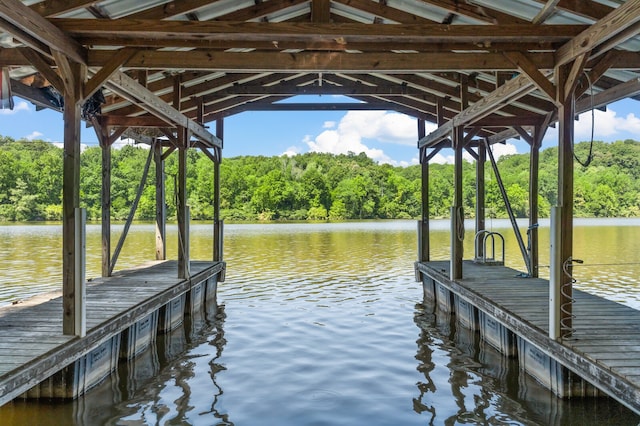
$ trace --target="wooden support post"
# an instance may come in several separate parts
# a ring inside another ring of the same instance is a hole
[[[572,303],[573,305],[572,272],[573,214],[574,193],[573,188],[574,166],[573,149],[575,108],[573,91],[565,94],[566,82],[569,76],[569,66],[558,67],[555,72],[556,77],[559,132],[558,165],[558,204],[560,208],[559,226],[556,227],[559,246],[557,252],[557,256],[550,261],[556,263],[555,267],[562,271],[560,282],[560,323],[561,337],[566,338],[571,337],[573,325]]]
[[[60,55],[56,55],[64,74],[65,86],[63,119],[64,123],[63,195],[63,335],[78,335],[82,331],[77,329],[76,292],[82,278],[76,275],[76,262],[78,254],[76,250],[78,236],[76,232],[76,211],[80,206],[80,126],[81,114],[80,101],[82,94],[82,88],[86,75],[86,67],[68,60]]]
[[[464,228],[463,191],[463,151],[465,142],[464,139],[464,126],[454,126],[453,131],[454,165],[454,195],[453,206],[451,210],[451,254],[450,279],[461,279],[463,275],[462,271]],[[468,76],[464,74],[460,74],[460,103],[461,111],[465,111],[468,106]]]
[[[462,126],[456,126],[453,131],[454,161],[454,196],[453,205],[451,209],[451,253],[450,276],[452,280],[462,278],[463,242],[464,236],[464,222],[463,199],[462,185],[463,181],[463,168],[462,170],[464,136]]]
[[[485,230],[486,227],[485,222],[485,173],[486,151],[484,144],[478,144],[478,157],[476,163],[476,189],[475,212],[475,230],[476,236],[479,231]],[[481,259],[484,255],[484,246],[482,243],[482,239],[477,239],[475,242],[476,245],[475,250],[476,257]]]
[[[220,219],[220,165],[222,153],[222,149],[218,150],[217,161],[214,162],[214,212],[213,259],[215,261],[223,261],[223,244],[222,237],[223,239],[222,223]],[[223,119],[218,119],[216,122],[216,135],[219,139],[224,140],[224,123]]]
[[[545,121],[543,125],[534,127],[533,138],[530,149],[529,202],[529,211],[528,246],[530,266],[530,273],[532,277],[539,277],[539,246],[538,229],[539,205],[538,201],[539,195],[539,154],[541,143],[547,128],[549,122]]]
[[[156,200],[156,214],[155,218],[156,224],[156,243],[155,256],[156,260],[166,260],[166,210],[165,187],[164,161],[162,157],[162,145],[159,141],[155,141],[153,145],[154,154],[155,170]]]
[[[103,132],[107,129],[100,128],[102,135],[100,138],[100,145],[102,152],[102,175],[101,198],[102,208],[101,215],[102,237],[102,265],[101,272],[103,277],[107,277],[111,275],[110,265],[111,253],[111,234],[110,230],[111,226],[111,161],[112,157],[111,152],[111,145],[108,136]],[[99,129],[96,126],[96,133]]]
[[[187,152],[189,145],[190,134],[187,129],[183,127],[178,127],[178,133],[179,143],[178,156],[177,203],[178,235],[178,277],[184,279],[190,277],[189,258],[188,211],[186,203],[187,199],[187,187],[186,183],[187,169]]]
[[[420,152],[421,174],[421,180],[422,184],[421,189],[421,216],[419,238],[419,256],[418,260],[421,262],[428,262],[430,259],[430,233],[429,210],[430,206],[429,191],[429,162],[427,158],[426,151],[427,148],[422,148]],[[426,135],[425,121],[421,119],[418,119],[418,138],[419,140]]]

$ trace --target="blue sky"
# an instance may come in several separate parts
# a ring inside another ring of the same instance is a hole
[[[337,153],[364,152],[375,161],[397,165],[417,164],[417,125],[415,119],[402,114],[389,111],[351,111],[293,112],[251,112],[242,113],[225,119],[225,144],[223,156],[230,157],[241,155],[276,155],[302,153],[312,151]],[[62,114],[50,110],[36,111],[32,104],[16,97],[14,110],[0,110],[0,134],[17,139],[40,139],[58,144],[63,138]],[[639,102],[632,100],[624,100],[610,105],[606,111],[595,110],[594,140],[612,141],[626,139],[640,140],[640,118],[636,112],[640,106]],[[591,140],[591,113],[585,113],[575,123],[575,142]],[[494,146],[495,155],[528,152],[528,147],[523,141],[511,140],[506,144]],[[92,128],[86,128],[82,125],[82,142],[87,145],[97,145],[97,138]],[[550,128],[543,142],[543,148],[557,144],[557,128]],[[449,150],[444,150],[433,160],[439,162],[451,162],[453,153]],[[436,128],[433,124],[427,123],[427,133]],[[337,102],[331,97],[324,97],[323,101]],[[309,99],[293,99],[292,101],[303,102]]]

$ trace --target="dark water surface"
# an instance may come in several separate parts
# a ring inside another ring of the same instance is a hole
[[[610,399],[561,401],[492,349],[479,341],[477,334],[456,327],[455,320],[423,303],[421,285],[414,280],[413,263],[416,257],[416,224],[411,221],[325,224],[229,225],[225,226],[225,259],[228,263],[227,280],[219,285],[219,302],[223,305],[216,316],[203,312],[172,333],[158,338],[157,344],[133,362],[121,362],[120,371],[74,402],[14,402],[0,408],[0,425],[61,425],[72,424],[145,425],[430,425],[479,424],[638,425],[640,418]],[[581,269],[576,268],[577,286],[640,309],[640,220],[577,221],[575,257],[586,261]],[[60,229],[58,225],[0,226],[0,260],[4,266],[0,279],[0,304],[59,287]],[[122,254],[120,267],[136,265],[153,258],[154,242],[153,225],[137,225]],[[211,225],[192,225],[192,259],[206,259],[211,257]],[[88,276],[99,275],[100,233],[98,225],[88,228]],[[434,222],[432,259],[448,257],[448,223]],[[522,267],[515,241],[506,229],[508,266]],[[541,264],[548,264],[548,228],[541,227]],[[464,244],[467,258],[473,253],[470,231]],[[169,257],[175,257],[175,229],[169,243]],[[506,224],[493,221],[496,231]]]

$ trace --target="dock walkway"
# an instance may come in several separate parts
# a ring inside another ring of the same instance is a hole
[[[95,279],[88,283],[86,294],[86,310],[87,332],[85,337],[65,336],[62,331],[62,302],[61,291],[37,296],[20,303],[0,308],[0,405],[10,401],[88,353],[104,342],[191,289],[194,285],[221,271],[225,267],[222,262],[191,261],[191,278],[185,279],[177,278],[177,261],[156,261],[139,268],[115,272],[112,277]]]
[[[418,270],[485,313],[493,317],[512,332],[534,345],[549,356],[593,385],[640,414],[640,311],[632,308],[574,288],[573,321],[574,332],[571,338],[558,341],[549,338],[549,282],[545,279],[516,277],[520,272],[507,267],[482,265],[467,260],[463,264],[463,280],[449,280],[449,261],[432,261],[417,263]]]

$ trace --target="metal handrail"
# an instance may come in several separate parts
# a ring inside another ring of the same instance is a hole
[[[475,258],[478,259],[478,240],[481,235],[484,235],[482,240],[483,250],[482,260],[484,264],[488,260],[496,261],[495,250],[495,236],[498,236],[500,238],[502,245],[502,257],[501,262],[504,263],[505,255],[505,244],[504,237],[498,232],[485,230],[481,230],[476,233],[474,246],[475,252]],[[491,258],[487,259],[487,242],[489,239],[491,240],[492,254]]]

